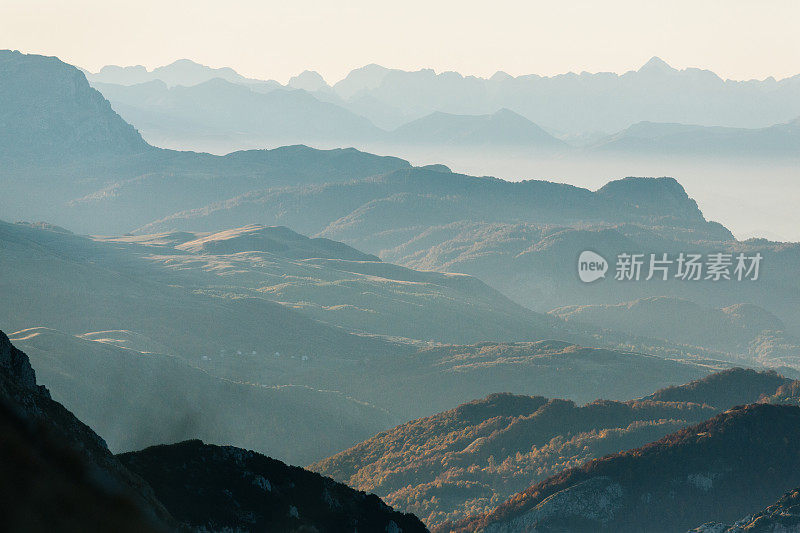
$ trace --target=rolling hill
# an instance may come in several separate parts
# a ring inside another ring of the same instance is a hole
[[[651,338],[669,339],[678,342],[730,352],[748,353],[757,339],[762,336],[772,336],[784,334],[786,326],[774,315],[753,304],[735,304],[720,309],[707,307],[685,299],[665,297],[649,297],[629,302],[611,305],[582,305],[558,308],[549,313],[569,321],[576,321],[594,326]]]
[[[684,531],[708,520],[729,523],[769,505],[798,483],[797,437],[800,407],[757,404],[731,409],[705,422],[678,431],[643,447],[598,459],[577,468],[566,470],[519,493],[490,513],[465,520],[457,524],[444,524],[439,531],[478,531],[493,532],[531,530],[610,531]]]
[[[264,298],[247,297],[227,298],[209,294],[166,280],[148,260],[112,245],[83,237],[14,224],[0,223],[0,242],[4,248],[0,260],[4,274],[0,280],[3,294],[17,305],[3,307],[0,320],[6,329],[15,331],[38,326],[43,326],[76,335],[94,331],[127,330],[140,334],[175,354],[196,362],[204,355],[218,357],[221,350],[272,353],[276,351],[297,356],[309,353],[323,353],[330,357],[347,357],[396,353],[402,348],[377,339],[351,335],[341,329],[317,322],[292,309]]]
[[[124,252],[122,261],[139,258],[149,279],[228,299],[257,298],[277,302],[324,322],[358,333],[437,342],[476,342],[484,340],[531,340],[552,332],[556,319],[529,311],[512,302],[478,280],[464,275],[417,271],[381,262],[378,258],[331,240],[322,238],[310,239],[285,227],[250,226],[209,234],[185,232],[150,235],[94,238]]]
[[[213,446],[195,440],[169,445],[155,446],[136,452],[119,455],[119,461],[148,481],[159,499],[164,502],[182,525],[197,530],[224,531],[264,531],[348,533],[355,530],[378,531],[426,532],[427,528],[414,516],[394,511],[374,495],[356,491],[322,476],[250,451],[228,446]]]
[[[177,357],[120,348],[104,341],[92,341],[45,328],[33,328],[10,334],[11,341],[27,353],[40,381],[46,384],[54,397],[104,437],[110,449],[116,453],[193,438],[255,450],[294,464],[306,464],[354,444],[392,425],[396,420],[386,412],[333,391],[321,391],[302,386],[268,386],[221,379],[190,365]]]
[[[493,394],[432,416],[412,421],[380,434],[334,456],[314,464],[309,468],[363,490],[373,491],[395,507],[414,513],[432,527],[470,515],[487,512],[530,484],[602,456],[647,444],[681,428],[704,420],[730,407],[745,403],[753,403],[792,381],[774,373],[740,369],[732,369],[712,374],[687,384],[663,389],[643,399],[623,402],[599,400],[580,406],[570,401],[506,394]]]
[[[161,532],[193,529],[216,530],[249,530],[253,528],[301,533],[306,531],[335,532],[351,531],[354,525],[397,531],[428,531],[415,516],[395,512],[374,495],[369,496],[321,476],[242,448],[213,446],[195,440],[112,456],[102,438],[52,398],[46,388],[36,383],[36,375],[25,354],[12,345],[4,333],[0,332],[0,458],[3,525],[9,531],[64,531],[109,530],[125,532]],[[117,396],[131,391],[119,389]]]

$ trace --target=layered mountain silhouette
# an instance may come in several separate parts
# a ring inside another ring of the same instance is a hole
[[[643,447],[602,458],[563,472],[531,487],[513,497],[490,513],[465,520],[459,524],[442,526],[442,531],[509,531],[532,530],[609,531],[685,531],[705,521],[732,522],[753,511],[766,507],[798,483],[796,431],[800,408],[792,406],[757,404],[731,409],[705,422],[679,431]]]
[[[156,81],[160,81],[171,87],[178,86],[194,86],[217,78],[230,82],[248,86],[262,90],[267,90],[281,86],[279,83],[271,80],[266,81],[247,78],[239,74],[229,67],[214,68],[199,64],[187,59],[180,59],[170,64],[150,70],[141,65],[124,67],[113,65],[104,66],[99,72],[95,73],[84,71],[88,80],[93,83],[100,83],[130,86]]]
[[[490,115],[459,115],[437,112],[401,126],[390,135],[389,139],[395,143],[419,144],[437,146],[445,145],[462,146],[490,146],[498,148],[525,148],[533,150],[566,148],[565,143],[549,134],[532,122],[509,109],[502,109]]]
[[[266,151],[237,152],[224,157],[149,148],[124,156],[111,149],[101,157],[67,160],[57,165],[31,159],[23,168],[4,166],[0,172],[4,193],[0,206],[11,218],[42,220],[80,232],[121,234],[138,228],[139,234],[183,231],[216,233],[255,223],[286,226],[303,234],[342,242],[359,250],[414,269],[463,272],[481,278],[521,305],[543,312],[566,305],[613,304],[655,296],[669,296],[704,302],[720,309],[748,301],[775,315],[786,327],[783,333],[757,336],[747,347],[714,347],[730,353],[724,357],[778,366],[792,364],[798,358],[793,348],[800,322],[794,302],[799,290],[790,272],[800,253],[797,247],[759,241],[736,243],[727,229],[706,219],[676,180],[632,178],[614,181],[597,191],[540,181],[515,183],[454,173],[441,166],[415,168],[401,159],[376,156],[350,149],[321,151],[295,146]],[[579,282],[568,267],[584,249],[594,249],[610,258],[623,251],[655,252],[693,250],[710,253],[721,249],[763,253],[766,268],[759,284],[727,286],[673,282],[623,285],[603,282],[587,287]],[[373,307],[341,307],[333,299],[311,303],[292,286],[262,285],[327,321],[333,309],[346,311],[331,322],[351,328]],[[52,59],[8,53],[32,70],[51,68],[58,72],[71,68]],[[122,323],[76,329],[60,325],[26,321],[13,329],[45,325],[76,334],[109,329],[138,330]],[[108,108],[83,107],[94,125],[120,119]],[[449,341],[501,340],[484,327],[475,337],[449,337]],[[439,319],[422,336],[434,341],[446,325]],[[376,330],[373,323],[364,330],[406,337],[402,327]],[[20,90],[3,105],[17,110]],[[90,91],[80,72],[73,68],[74,80]],[[31,122],[21,121],[18,134],[27,135]],[[505,339],[528,340],[537,332],[526,335],[512,334]],[[44,87],[56,99],[61,89],[52,84]],[[347,287],[340,281],[325,285],[327,291]],[[701,354],[705,348],[693,345],[688,351]],[[251,91],[240,85],[224,82],[236,89]],[[655,338],[647,346],[655,346],[665,340]],[[506,332],[520,331],[518,327],[504,327]]]
[[[147,152],[151,149],[142,139],[136,130],[113,112],[108,102],[100,93],[88,86],[82,72],[52,57],[30,56],[6,50],[0,52],[0,117],[0,159],[7,165],[32,159],[63,160],[71,161],[81,158],[91,158],[108,154],[127,156]]]
[[[11,344],[4,332],[0,331],[0,422],[4,429],[0,443],[4,476],[0,476],[2,486],[4,526],[13,531],[62,529],[66,531],[79,531],[86,528],[117,528],[121,531],[161,531],[174,523],[169,513],[158,501],[147,483],[124,467],[110,452],[102,438],[51,397],[48,389],[37,383],[35,373],[26,355]]]
[[[642,446],[686,426],[699,422],[735,405],[756,402],[794,382],[773,372],[758,372],[738,368],[716,373],[684,385],[663,389],[643,399],[624,402],[599,400],[582,406],[563,400],[505,394],[495,394],[429,417],[415,420],[378,435],[350,449],[312,465],[312,469],[363,490],[373,491],[397,508],[413,512],[432,527],[473,514],[489,512],[501,502],[538,480],[542,480],[563,470],[618,451]]]
[[[242,77],[230,68],[214,69],[184,59],[148,72],[144,67],[105,67],[97,74],[86,73],[91,83],[107,97],[124,118],[142,131],[149,140],[163,146],[200,147],[218,152],[264,144],[291,143],[353,144],[399,151],[410,146],[427,149],[478,146],[491,150],[522,149],[526,151],[564,152],[568,145],[542,130],[542,125],[581,146],[588,140],[588,150],[572,150],[573,155],[608,154],[647,157],[664,155],[707,158],[796,158],[799,147],[797,121],[800,110],[793,102],[800,88],[797,77],[775,80],[735,82],[700,69],[676,70],[655,56],[639,70],[619,75],[608,73],[573,73],[552,77],[495,75],[487,79],[424,70],[408,72],[371,65],[355,70],[332,87],[317,72],[305,71],[291,79],[285,87],[273,81],[263,82]]]
[[[789,122],[762,128],[753,129],[668,123],[640,122],[592,146],[591,150],[604,153],[636,155],[655,155],[719,157],[732,157],[739,158],[751,156],[768,157],[796,157],[800,150],[800,117]]]
[[[171,87],[159,80],[131,86],[110,85],[95,83],[125,120],[138,126],[152,143],[176,145],[173,139],[196,139],[225,136],[254,139],[249,145],[279,145],[336,141],[339,146],[359,141],[380,139],[383,133],[368,120],[332,103],[321,101],[304,90],[280,88],[263,93],[246,86],[220,78],[214,78],[196,85]]]
[[[354,527],[393,531],[427,531],[415,516],[395,512],[375,496],[356,491],[322,476],[239,447],[206,445],[197,440],[159,446],[114,457],[100,437],[52,398],[46,388],[36,383],[36,376],[25,354],[14,347],[0,331],[0,424],[3,428],[0,450],[2,461],[3,527],[9,531],[84,531],[88,530],[147,531],[221,530],[349,531]]]
[[[295,464],[306,464],[360,441],[396,423],[396,419],[383,410],[332,391],[322,391],[303,386],[270,387],[217,378],[177,357],[117,347],[105,339],[115,336],[109,332],[94,341],[45,328],[33,328],[10,334],[11,340],[27,352],[40,380],[47,383],[54,397],[101,434],[114,452],[130,451],[161,443],[197,438],[216,443],[228,443],[259,451]]]
[[[388,261],[417,269],[464,272],[482,279],[522,305],[544,312],[568,303],[610,305],[662,296],[687,300],[691,306],[730,308],[729,330],[737,335],[725,337],[721,330],[713,348],[783,365],[793,358],[792,337],[797,335],[800,318],[792,301],[799,293],[795,278],[785,274],[800,256],[798,246],[760,241],[736,242],[726,228],[705,219],[695,203],[675,179],[628,178],[614,181],[595,191],[541,181],[508,182],[428,169],[411,168],[350,183],[256,191],[199,209],[178,213],[138,229],[143,233],[178,230],[212,231],[219,227],[239,225],[265,214],[273,216],[268,223],[286,225],[307,234],[322,236],[346,243]],[[589,286],[578,281],[573,269],[577,258],[583,250],[595,250],[613,264],[620,253],[640,253],[644,259],[667,252],[674,260],[680,252],[709,254],[724,250],[731,253],[762,254],[764,268],[759,283],[720,284],[703,281],[691,284],[673,278],[645,283],[618,283],[610,273],[607,279]],[[770,327],[743,326],[734,307],[745,302],[753,304],[778,318]],[[790,337],[768,348],[766,343],[750,344],[764,329],[787,330]],[[671,328],[682,342],[705,345],[704,330]],[[648,306],[666,322],[681,320],[678,305]],[[664,338],[666,330],[638,329],[629,321],[620,328],[638,335]],[[610,313],[594,325],[611,328]]]
[[[800,489],[793,489],[785,494],[777,501],[763,510],[745,517],[730,525],[717,522],[711,522],[691,530],[691,533],[743,533],[747,532],[760,533],[775,532],[780,531],[790,533],[800,530]]]
[[[530,75],[513,77],[501,72],[487,79],[447,72],[437,73],[429,69],[409,72],[372,65],[354,71],[332,87],[343,99],[350,100],[369,98],[387,108],[400,109],[393,117],[393,127],[435,111],[462,114],[481,114],[502,108],[508,108],[543,126],[566,132],[618,131],[640,121],[691,123],[714,126],[763,127],[793,119],[800,114],[800,107],[790,101],[798,90],[798,77],[781,80],[745,81],[723,80],[712,72],[694,68],[677,70],[655,56],[638,70],[624,73],[570,73],[549,77]]]
[[[534,179],[516,183],[349,149],[318,150],[301,145],[220,155],[157,148],[142,139],[191,134],[204,141],[343,145],[343,139],[459,150],[564,156],[607,154],[782,155],[796,153],[798,79],[731,82],[697,69],[676,70],[656,58],[631,73],[477,78],[425,70],[411,73],[370,65],[332,86],[314,72],[303,72],[285,87],[183,60],[159,69],[111,68],[88,75],[53,58],[0,51],[0,208],[5,218],[48,222],[0,223],[0,292],[5,297],[0,338],[0,410],[3,517],[22,530],[35,510],[42,530],[150,530],[425,531],[413,512],[440,531],[673,531],[790,526],[798,475],[800,382],[792,380],[800,363],[800,289],[795,274],[800,245],[759,240],[737,241],[728,229],[706,217],[675,178],[625,177],[594,190]],[[763,269],[757,282],[614,281],[614,258],[621,252],[648,254],[691,252],[762,254]],[[584,285],[575,275],[576,258],[587,249],[608,259],[607,279]],[[567,146],[559,137],[595,139],[585,150]],[[783,375],[762,370],[731,368],[735,364],[780,367]],[[281,462],[309,464],[337,481]],[[622,131],[599,141],[592,130]]]
[[[621,74],[607,73],[570,73],[549,77],[533,75],[511,76],[501,71],[489,78],[464,76],[456,72],[437,73],[430,69],[409,72],[373,64],[353,70],[342,80],[330,86],[318,74],[306,71],[292,79],[287,85],[308,91],[333,93],[338,104],[366,117],[385,130],[393,130],[404,124],[435,112],[465,115],[481,115],[508,108],[534,122],[562,132],[575,133],[600,131],[614,133],[642,121],[747,128],[759,128],[790,121],[800,115],[796,97],[799,87],[797,78],[740,81],[724,80],[711,71],[693,68],[677,70],[655,56],[639,69]],[[107,67],[97,74],[89,74],[90,81],[126,85],[159,79],[170,85],[195,85],[216,77],[244,85],[254,83],[228,69],[213,69],[183,60],[148,72],[144,67]],[[273,88],[279,84],[272,82],[262,82]]]
[[[355,491],[344,485],[301,468],[291,466],[254,452],[228,446],[213,446],[195,440],[169,445],[157,446],[117,456],[124,465],[148,481],[157,496],[183,525],[195,530],[222,531],[234,530],[303,532],[308,531],[332,532],[371,531],[426,532],[427,528],[414,516],[394,511],[374,495]]]

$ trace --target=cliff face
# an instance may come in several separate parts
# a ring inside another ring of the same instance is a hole
[[[28,358],[25,354],[12,345],[5,333],[0,330],[0,371],[10,380],[23,389],[34,391],[49,397],[49,394],[45,387],[38,387],[36,383],[36,376]]]
[[[129,472],[109,451],[101,438],[50,396],[46,388],[36,384],[35,374],[26,355],[12,345],[4,333],[0,332],[0,459],[0,515],[8,531],[85,531],[96,530],[139,531],[156,531],[169,528],[175,523],[143,480]]]
[[[111,454],[102,438],[49,396],[47,389],[37,383],[27,355],[13,346],[4,333],[0,333],[0,528],[9,532],[90,531],[148,532],[169,530],[327,532],[378,531],[414,533],[428,531],[415,516],[394,511],[376,496],[357,491],[320,475],[241,448],[206,445],[198,440],[159,446],[117,456]]]
[[[23,160],[27,158],[46,159],[112,154],[133,154],[151,150],[134,128],[117,115],[99,92],[90,87],[83,73],[53,57],[21,54],[17,51],[0,51],[0,158],[7,156]]]

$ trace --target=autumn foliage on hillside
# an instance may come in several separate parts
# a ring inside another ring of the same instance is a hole
[[[592,461],[549,478],[514,496],[491,513],[440,527],[440,531],[506,531],[522,525],[544,529],[561,528],[577,531],[683,531],[709,520],[731,522],[750,512],[756,511],[772,503],[785,491],[800,484],[800,408],[794,406],[755,404],[729,410],[703,423],[677,431],[654,443]],[[549,497],[561,492],[562,496],[583,490],[590,481],[614,488],[615,499],[609,503],[614,513],[603,519],[576,512],[564,512],[548,517]]]
[[[705,420],[734,405],[755,402],[792,382],[772,372],[760,372],[736,368],[716,373],[680,386],[663,389],[644,399],[625,402],[600,400],[581,406],[570,401],[533,396],[496,394],[461,405],[454,409],[404,424],[316,464],[310,468],[357,488],[377,494],[394,507],[417,515],[431,527],[468,516],[488,513],[514,494],[549,477],[597,458],[645,445],[689,425]]]

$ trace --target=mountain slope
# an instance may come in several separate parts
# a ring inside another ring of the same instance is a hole
[[[72,160],[87,157],[140,154],[151,150],[134,128],[117,115],[102,95],[90,87],[81,72],[53,57],[23,55],[17,51],[0,50],[0,145],[0,160],[27,161],[52,161],[57,159]]]
[[[598,400],[581,406],[564,400],[506,394],[493,394],[432,416],[408,422],[315,464],[309,468],[361,489],[375,492],[393,506],[417,514],[431,527],[472,514],[489,512],[498,504],[532,483],[607,454],[644,445],[688,425],[699,422],[735,405],[755,402],[791,381],[772,372],[759,372],[738,368],[715,373],[685,385],[664,389],[643,399],[623,402]],[[679,391],[692,392],[682,396]]]
[[[214,254],[231,254],[241,252],[273,252],[285,257],[296,259],[323,258],[356,261],[379,261],[378,257],[363,253],[340,242],[320,238],[312,239],[294,232],[287,227],[267,227],[260,225],[251,225],[241,228],[200,236],[195,239],[179,244],[176,249],[197,253]]]
[[[217,78],[190,86],[168,87],[166,83],[155,80],[142,85],[127,86],[93,83],[96,87],[126,121],[136,125],[150,143],[176,148],[192,146],[195,139],[230,137],[246,139],[250,146],[276,146],[300,143],[308,144],[323,142],[341,147],[357,141],[373,141],[383,137],[384,132],[373,125],[369,120],[333,103],[319,100],[304,90],[276,88],[265,93],[254,90],[244,85]]]
[[[44,326],[73,334],[112,330],[128,330],[145,336],[176,354],[197,362],[203,355],[217,357],[225,350],[267,353],[279,352],[298,356],[310,353],[323,353],[330,357],[345,357],[397,353],[398,347],[379,340],[351,335],[341,329],[322,324],[286,307],[263,298],[230,298],[206,294],[167,280],[146,259],[109,244],[82,237],[0,222],[0,242],[3,246],[0,262],[4,273],[0,285],[8,300],[18,302],[17,306],[5,306],[0,312],[0,319],[7,329],[20,330],[36,326]]]
[[[532,340],[551,333],[557,320],[532,312],[512,302],[478,280],[465,275],[417,271],[390,264],[338,242],[322,238],[310,239],[286,228],[251,225],[246,227],[208,234],[177,232],[166,234],[96,238],[148,264],[148,279],[230,299],[243,298],[261,298],[281,303],[318,320],[359,333],[438,342],[476,342],[488,340]]]
[[[593,461],[579,468],[567,470],[518,494],[489,514],[467,520],[453,527],[445,526],[442,530],[499,532],[524,530],[617,531],[684,531],[706,520],[731,522],[748,513],[767,506],[800,481],[798,440],[800,429],[800,408],[791,406],[760,405],[756,404],[727,411],[705,422],[679,431],[646,446]]]
[[[33,328],[10,334],[11,341],[27,352],[40,380],[47,384],[53,395],[77,416],[103,435],[113,452],[129,451],[161,443],[194,438],[256,450],[295,464],[306,464],[352,445],[390,426],[396,421],[386,412],[333,391],[322,391],[302,386],[267,386],[221,379],[190,365],[178,358],[154,353],[146,354],[117,347],[106,342],[94,342],[46,328]]]
[[[800,149],[800,117],[792,121],[763,128],[754,129],[717,127],[682,124],[665,124],[645,122],[635,124],[626,129],[603,140],[589,149],[593,151],[634,155],[660,154],[664,155],[742,157],[796,157]]]
[[[721,309],[708,307],[686,299],[662,296],[645,298],[613,305],[578,305],[554,309],[550,313],[568,321],[575,321],[599,327],[651,338],[671,339],[675,341],[714,349],[747,352],[752,342],[763,332],[783,332],[786,326],[774,315],[753,304],[735,304]]]
[[[678,182],[670,178],[629,178],[613,181],[596,191],[547,182],[531,181],[512,183],[485,177],[480,178],[432,169],[412,168],[348,183],[256,191],[197,209],[174,214],[138,229],[139,233],[185,230],[210,231],[220,227],[232,227],[255,220],[292,227],[295,231],[340,241],[388,261],[415,269],[465,273],[479,278],[518,303],[541,313],[567,305],[606,305],[664,296],[719,308],[750,304],[771,313],[783,323],[788,337],[800,335],[800,315],[794,302],[800,293],[796,278],[787,274],[800,255],[800,245],[754,240],[739,243],[722,225],[707,220]],[[732,281],[721,283],[704,280],[690,282],[676,278],[677,258],[680,253],[726,253],[761,254],[765,266],[757,283]],[[576,259],[584,250],[592,250],[606,258],[613,269],[620,253],[641,253],[644,263],[639,283],[616,280],[611,269],[605,280],[586,285],[575,275]],[[779,365],[793,364],[791,350],[776,350],[770,355],[750,343],[760,332],[735,342],[701,330],[690,340],[682,333],[669,341],[705,344],[712,339],[714,349],[726,351],[731,359]],[[649,257],[669,253],[672,276],[645,282]],[[669,321],[668,308],[654,309],[660,320]],[[641,328],[630,333],[651,335]],[[792,345],[791,338],[780,344]]]
[[[672,178],[631,178],[616,181],[596,192],[573,186],[536,180],[510,182],[488,177],[476,177],[430,169],[414,168],[343,184],[330,184],[314,187],[261,190],[196,210],[179,213],[142,229],[149,231],[159,229],[204,230],[210,226],[235,226],[238,221],[267,216],[305,233],[323,232],[325,236],[349,242],[377,234],[382,240],[360,248],[371,250],[400,245],[408,240],[399,240],[415,229],[414,237],[432,225],[436,226],[466,220],[485,222],[524,222],[554,225],[638,222],[696,230],[698,238],[728,238],[730,232],[705,220],[694,201],[689,198],[681,186]],[[648,203],[641,203],[641,196],[650,196]]]
[[[428,531],[415,517],[395,512],[375,496],[363,494],[321,476],[241,448],[212,446],[194,440],[116,456],[111,455],[100,437],[50,397],[46,388],[36,384],[36,376],[25,354],[12,345],[4,333],[0,332],[0,443],[0,489],[4,531],[103,531],[140,532],[199,530],[218,530],[349,531],[354,527],[392,531]],[[127,376],[139,385],[147,380]],[[154,484],[155,491],[139,474]],[[119,389],[118,396],[130,392]],[[169,513],[160,502],[167,502]]]
[[[82,530],[81,524],[88,528],[114,524],[124,530],[161,530],[174,523],[172,518],[153,494],[151,489],[141,478],[127,470],[109,451],[103,439],[59,403],[53,400],[45,387],[37,384],[36,375],[26,355],[11,344],[4,332],[0,331],[0,422],[4,427],[0,440],[1,466],[6,475],[0,476],[5,526],[17,525],[19,531],[31,531],[32,516],[23,511],[35,509],[39,518],[40,531],[59,529],[74,531]],[[48,512],[45,503],[58,506],[59,512]]]
[[[571,72],[553,76],[523,75],[513,77],[500,71],[489,79],[462,75],[455,72],[437,72],[427,69],[410,72],[373,65],[352,71],[345,79],[334,85],[334,90],[346,101],[370,99],[374,104],[361,110],[366,116],[391,128],[436,111],[459,114],[486,114],[505,107],[538,124],[553,130],[577,134],[588,132],[616,132],[642,121],[669,123],[687,123],[745,128],[760,128],[791,120],[800,115],[798,76],[777,80],[773,78],[746,81],[724,80],[711,71],[696,68],[676,69],[655,56],[639,69],[618,74],[607,72]]]
[[[82,232],[124,232],[177,211],[194,208],[260,188],[292,184],[346,181],[409,167],[409,163],[398,158],[373,156],[350,149],[319,151],[303,146],[291,146],[269,151],[256,150],[220,157],[207,154],[156,149],[146,144],[135,130],[118,116],[98,92],[90,87],[82,72],[53,58],[2,51],[0,114],[0,156],[6,163],[0,167],[0,184],[5,192],[0,198],[0,209],[7,218],[49,220],[56,224]],[[199,91],[198,98],[218,90],[236,95],[243,90],[253,102],[268,98],[281,108],[288,106],[301,114],[310,112],[306,100],[311,97],[302,91],[280,91],[284,96],[255,94],[246,87],[211,81],[198,89],[181,87],[174,91]],[[337,128],[345,124],[350,113],[331,104],[317,102],[317,107],[331,111],[327,119],[313,126]],[[267,125],[286,118],[262,116],[254,122]],[[198,102],[183,94],[179,103],[190,107]],[[243,112],[251,119],[259,114],[247,108]],[[365,119],[355,117],[352,121],[363,124]]]
[[[668,387],[660,390],[642,399],[647,400],[671,402],[689,402],[714,406],[721,409],[755,402],[765,396],[770,396],[780,392],[794,381],[771,371],[758,372],[751,369],[733,368],[706,376],[683,385]]]
[[[394,511],[377,497],[356,491],[319,475],[243,449],[215,446],[196,441],[187,441],[175,444],[158,446],[118,456],[119,460],[130,469],[148,480],[158,497],[170,508],[176,519],[192,529],[303,532],[399,531],[411,533],[428,531],[415,516]]]
[[[793,489],[785,494],[776,502],[763,510],[741,519],[731,525],[711,522],[691,530],[692,533],[797,533],[800,529],[800,489]]]
[[[128,533],[166,531],[146,518],[131,498],[109,489],[108,484],[98,483],[98,474],[75,451],[67,448],[52,433],[25,420],[4,403],[0,403],[0,489],[3,530],[9,532],[34,532],[57,531],[69,532],[94,531],[116,531]]]
[[[569,401],[504,394],[495,394],[434,416],[413,421],[376,436],[352,448],[311,466],[311,469],[366,491],[373,491],[393,506],[417,514],[431,527],[472,514],[489,511],[495,506],[531,483],[557,473],[564,469],[606,454],[646,444],[682,427],[705,419],[715,413],[714,409],[693,404],[597,401],[580,407]]]
[[[502,109],[490,115],[459,115],[437,112],[404,125],[392,132],[389,138],[395,143],[410,144],[498,147],[524,147],[532,150],[566,148],[565,144],[523,117],[507,109]]]

